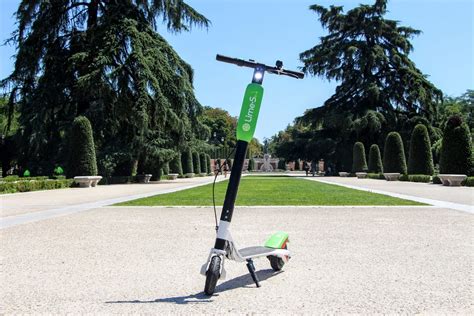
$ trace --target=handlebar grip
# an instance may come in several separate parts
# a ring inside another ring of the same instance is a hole
[[[287,73],[299,79],[303,79],[304,77],[304,73],[302,72],[287,70],[283,70],[283,72]]]

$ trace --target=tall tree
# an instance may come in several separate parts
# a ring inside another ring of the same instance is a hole
[[[368,110],[376,110],[385,112],[389,114],[404,113],[416,113],[430,116],[436,112],[436,105],[442,98],[442,92],[427,80],[425,75],[418,69],[408,56],[413,49],[410,39],[421,32],[410,27],[400,26],[398,21],[383,18],[387,11],[387,0],[376,0],[374,5],[361,5],[344,13],[342,6],[332,6],[328,8],[318,5],[313,5],[309,8],[317,13],[322,26],[330,33],[322,37],[317,45],[301,54],[300,58],[304,64],[303,70],[311,75],[322,76],[330,80],[336,80],[340,82],[334,95],[326,101],[323,107],[319,109],[316,113],[335,108],[341,110],[364,114]]]
[[[196,119],[200,106],[193,93],[193,72],[190,66],[181,59],[173,49],[157,31],[162,20],[172,32],[187,31],[194,25],[207,27],[209,23],[207,19],[181,0],[131,0],[127,1],[93,0],[22,0],[16,14],[18,28],[9,40],[17,46],[15,69],[9,77],[2,81],[2,88],[11,91],[10,105],[19,105],[23,162],[35,162],[39,165],[61,160],[67,157],[65,140],[69,125],[76,116],[85,115],[91,120],[100,159],[115,167],[121,164],[135,165],[140,156],[159,155],[161,150],[180,146],[193,137],[193,131],[200,126]]]

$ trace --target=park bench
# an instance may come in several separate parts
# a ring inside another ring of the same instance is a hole
[[[78,176],[74,177],[74,182],[79,184],[79,187],[83,188],[96,187],[97,183],[102,179],[102,176]]]
[[[356,172],[356,175],[358,179],[362,179],[367,177],[367,173],[365,172]]]
[[[136,177],[139,183],[149,183],[152,176],[152,174],[139,174],[141,175],[137,175]]]
[[[400,173],[384,173],[384,176],[387,181],[397,181],[399,179],[400,175]]]
[[[339,172],[339,176],[342,177],[349,177],[349,173],[347,172]]]
[[[440,179],[444,186],[461,186],[461,184],[467,177],[466,175],[458,174],[439,174],[438,176]]]

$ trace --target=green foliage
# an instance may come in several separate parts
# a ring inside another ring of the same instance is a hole
[[[212,173],[211,159],[210,155],[206,154],[206,160],[207,170],[209,174]]]
[[[97,166],[95,148],[91,125],[89,120],[83,116],[79,116],[74,121],[70,133],[69,159],[67,171],[67,177],[72,178],[75,176],[93,176],[97,175]]]
[[[381,173],[368,173],[367,176],[367,178],[374,179],[378,179],[382,180],[385,179],[384,175]]]
[[[64,172],[63,168],[59,166],[58,166],[53,170],[53,174],[56,176],[62,175]]]
[[[387,0],[376,0],[374,5],[361,5],[352,9],[344,14],[342,6],[332,6],[328,8],[318,5],[313,5],[309,8],[317,13],[323,28],[327,29],[329,34],[320,38],[320,43],[299,55],[304,65],[303,70],[307,73],[317,76],[323,76],[330,80],[336,80],[341,82],[333,96],[325,102],[324,107],[329,108],[337,108],[342,111],[347,110],[357,111],[380,108],[389,113],[395,113],[394,109],[412,112],[422,109],[428,114],[436,113],[435,106],[442,97],[442,92],[432,85],[407,55],[414,49],[409,39],[421,32],[410,27],[400,26],[398,21],[384,18],[387,11],[386,6]]]
[[[0,182],[0,193],[2,194],[6,193],[25,192],[43,190],[47,190],[65,188],[71,187],[73,183],[73,179],[49,180],[50,179],[36,180],[23,180],[23,177],[22,180],[14,182],[8,181],[4,182]]]
[[[201,174],[202,173],[208,174],[210,172],[207,165],[206,154],[204,153],[200,153],[199,156],[201,170]]]
[[[409,151],[408,172],[409,174],[413,174],[432,175],[434,172],[433,160],[431,146],[427,128],[422,124],[418,124],[413,131],[411,138]]]
[[[194,173],[193,158],[192,152],[190,148],[182,153],[181,157],[183,169],[184,174],[190,173]]]
[[[202,131],[202,127],[197,118],[202,108],[193,93],[193,70],[173,49],[158,32],[158,21],[164,21],[167,29],[176,32],[189,30],[194,25],[208,27],[209,21],[182,0],[170,1],[152,0],[130,1],[108,1],[104,0],[84,1],[69,0],[59,1],[39,1],[21,0],[16,15],[18,28],[10,40],[17,48],[15,67],[11,75],[0,83],[0,88],[10,91],[10,99],[20,114],[18,120],[22,128],[20,139],[20,166],[29,163],[38,165],[31,169],[36,173],[52,169],[55,163],[64,163],[67,159],[67,132],[75,117],[83,115],[90,119],[94,127],[94,133],[101,170],[108,174],[131,174],[136,161],[165,149],[181,150]]]
[[[366,172],[368,168],[367,167],[366,157],[365,153],[365,149],[363,143],[359,142],[356,142],[353,147],[353,160],[352,171],[353,173],[358,172]]]
[[[277,168],[281,170],[286,170],[286,163],[284,159],[280,159],[278,162],[278,164]]]
[[[250,158],[248,164],[248,171],[254,171],[255,167],[255,160],[252,158]]]
[[[169,162],[165,162],[162,167],[163,173],[164,175],[168,175],[170,172]]]
[[[383,166],[381,158],[380,150],[377,144],[372,144],[369,151],[369,159],[368,170],[369,172],[378,174],[383,173]]]
[[[227,111],[220,108],[204,107],[201,115],[199,118],[200,122],[208,128],[210,137],[208,143],[217,146],[235,147],[236,143],[236,134],[237,118],[230,115]]]
[[[383,164],[384,172],[389,173],[398,173],[405,174],[407,173],[407,169],[405,157],[404,148],[402,140],[400,136],[397,132],[392,132],[387,135],[385,143],[384,151]]]
[[[474,187],[474,177],[468,177],[465,182],[464,185],[470,187]]]
[[[413,182],[418,182],[429,183],[431,180],[431,176],[426,174],[409,174],[408,177],[408,181]]]
[[[201,172],[201,165],[200,160],[199,153],[198,153],[194,151],[195,152],[192,152],[193,171],[196,175],[199,175]]]
[[[441,180],[438,176],[433,176],[432,180],[433,184],[443,184]]]
[[[182,158],[180,153],[176,153],[178,154],[170,161],[170,173],[174,173],[179,175],[183,175],[182,161],[181,157]]]
[[[30,177],[31,175],[30,171],[28,169],[24,171],[23,176],[24,177]]]
[[[464,174],[469,175],[471,171],[471,157],[472,153],[471,136],[467,124],[463,123],[462,118],[456,115],[449,118],[444,129],[444,134],[441,147],[440,168],[440,174]]]
[[[31,176],[25,177],[20,177],[16,175],[12,175],[4,178],[0,178],[0,182],[9,182],[22,181],[43,180],[47,180],[48,178],[47,176],[43,176],[29,177]]]

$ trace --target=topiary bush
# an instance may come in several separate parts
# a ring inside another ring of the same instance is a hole
[[[209,172],[207,168],[206,155],[205,153],[200,153],[199,156],[201,171],[201,173],[209,174],[207,173]]]
[[[465,181],[464,185],[470,187],[474,187],[474,177],[468,177]]]
[[[183,171],[185,174],[188,173],[194,173],[193,161],[193,157],[191,149],[188,149],[182,153],[181,159],[182,163]]]
[[[255,167],[255,160],[252,158],[249,159],[248,167],[248,171],[254,171]]]
[[[403,143],[400,135],[396,132],[390,132],[387,136],[385,142],[383,162],[383,168],[385,173],[398,173],[405,174],[407,173],[407,169],[405,156]]]
[[[369,151],[369,155],[368,172],[377,174],[382,173],[383,173],[383,167],[379,146],[376,144],[372,144]]]
[[[356,142],[353,147],[353,158],[352,171],[353,173],[358,172],[366,172],[368,168],[367,167],[366,157],[365,153],[365,149],[363,143],[359,142]]]
[[[78,116],[73,122],[69,137],[69,158],[67,171],[67,175],[70,179],[75,176],[93,176],[97,175],[97,165],[94,141],[93,137],[92,128],[89,120],[83,116]]]
[[[183,173],[181,158],[181,154],[179,153],[177,153],[176,157],[170,161],[169,165],[170,171],[170,173],[179,174],[177,175],[182,175]]]
[[[162,166],[162,170],[164,175],[168,175],[170,172],[169,162],[165,162]]]
[[[461,117],[455,115],[449,118],[445,127],[441,146],[440,163],[440,174],[462,174],[469,175],[471,170],[471,159],[472,151],[470,133],[467,124],[463,123]]]
[[[385,179],[384,175],[381,173],[368,173],[367,176],[367,178],[374,179]]]
[[[432,152],[431,145],[428,133],[426,126],[422,124],[417,124],[412,133],[410,144],[408,166],[408,174],[427,175],[432,175],[434,172],[434,168]]]
[[[280,159],[278,162],[278,169],[282,170],[286,170],[286,164],[284,159]]]
[[[211,158],[209,154],[206,154],[206,161],[207,169],[208,173],[212,173]]]
[[[192,152],[193,171],[197,175],[199,175],[201,172],[201,166],[199,154],[195,150],[194,152]]]

